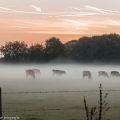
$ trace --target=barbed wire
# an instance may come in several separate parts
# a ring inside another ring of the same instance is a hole
[[[42,109],[36,110],[38,109],[34,110],[29,109],[25,110],[22,110],[10,111],[3,110],[3,112],[8,112],[6,113],[10,112],[8,113],[13,112],[33,112],[46,111],[56,111],[67,110],[65,111],[70,110],[78,110],[82,109],[80,110],[84,109],[84,107],[82,108],[56,108],[46,109]]]
[[[34,109],[29,109],[15,110],[11,111],[13,110],[6,110],[8,111],[4,110],[7,108],[4,108],[3,113],[16,113],[31,112],[38,112],[53,111],[59,111],[57,112],[64,110],[66,111],[71,110],[82,110],[85,108],[81,106],[76,106],[78,107],[74,106],[70,106],[72,107],[66,107],[68,108],[64,107],[66,108],[62,107],[58,108],[60,107],[56,108],[48,108]],[[87,92],[99,92],[99,90],[65,90],[63,91],[26,91],[12,92],[2,92],[3,95],[7,95],[8,94],[9,95],[16,94],[14,95],[19,94],[48,94],[51,93],[49,94],[53,93],[51,94],[58,93],[80,93],[84,92],[82,93]],[[109,90],[105,89],[102,91],[107,92],[120,92],[120,90],[118,89],[107,89]],[[116,109],[120,108],[120,106],[112,106],[112,108],[116,108]]]
[[[89,92],[99,92],[99,90],[74,90],[76,91],[72,90],[66,90],[64,91],[26,91],[12,92],[2,92],[3,95],[10,94],[43,94],[56,93],[76,93]],[[107,90],[103,90],[101,91],[110,92],[120,92],[119,88],[118,90],[116,89],[117,90],[113,89],[107,89],[109,90],[105,89]]]
[[[78,107],[74,106],[70,106],[72,107],[67,107],[61,108],[63,107],[59,108],[48,108],[34,109],[27,109],[15,110],[11,111],[13,110],[5,110],[5,109],[1,112],[8,112],[6,113],[17,112],[39,112],[43,111],[41,112],[48,111],[59,111],[66,110],[64,111],[73,110],[84,110],[84,107],[82,106],[76,106]],[[111,108],[118,109],[120,108],[120,106],[111,106]],[[95,106],[98,108],[100,107]]]

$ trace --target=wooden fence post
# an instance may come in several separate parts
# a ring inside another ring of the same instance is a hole
[[[0,120],[2,120],[2,92],[0,87]]]

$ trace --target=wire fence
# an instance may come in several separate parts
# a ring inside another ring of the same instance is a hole
[[[77,105],[79,106],[56,106],[52,107],[48,106],[50,107],[45,106],[47,107],[43,106],[45,107],[31,108],[27,107],[18,109],[17,110],[8,108],[10,109],[9,110],[5,108],[1,111],[5,114],[22,114],[20,115],[24,114],[31,113],[36,115],[37,112],[37,115],[40,111],[41,113],[48,112],[60,112],[61,114],[61,111],[67,112],[70,111],[77,111],[84,110],[84,107],[81,105]],[[99,90],[65,90],[63,91],[27,91],[11,92],[2,92],[3,95],[15,95],[19,94],[17,95],[32,94],[50,94],[59,93],[57,94],[61,93],[59,94],[64,93],[83,93],[87,92],[85,93],[90,92],[99,92]],[[120,92],[120,89],[104,89],[103,92]],[[120,108],[120,106],[112,106],[112,110],[113,108],[119,110]],[[9,103],[10,106],[10,104],[12,105],[19,104],[20,106],[20,103],[14,103],[16,104],[12,103],[13,104]],[[24,118],[29,118],[25,116],[24,116]],[[25,103],[24,104],[25,106]]]
[[[76,93],[89,92],[99,92],[99,90],[67,90],[63,91],[26,91],[12,92],[2,92],[3,95],[10,94],[43,94],[56,93]],[[114,90],[116,89],[107,89],[109,90],[105,89],[107,90],[103,90],[101,91],[108,92],[120,92],[120,89],[116,90],[118,89]]]

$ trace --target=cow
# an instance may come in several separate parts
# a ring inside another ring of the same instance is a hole
[[[65,75],[66,73],[66,71],[58,70],[53,69],[52,71],[54,76],[55,74],[58,75]]]
[[[99,77],[104,76],[102,77],[107,77],[108,78],[109,77],[107,72],[105,71],[99,71],[98,74]]]
[[[32,69],[35,73],[36,74],[40,74],[41,73],[39,69]]]
[[[92,78],[91,72],[89,71],[83,71],[83,80],[86,76],[87,77],[90,79]]]
[[[38,69],[29,69],[27,70],[26,71],[26,77],[30,76],[31,77],[34,79],[35,79],[37,74],[40,74],[40,70]]]
[[[26,70],[26,77],[30,76],[31,77],[34,79],[35,79],[35,71],[31,69],[27,69],[29,70]]]
[[[117,71],[111,71],[111,76],[114,77],[120,77],[120,73]]]

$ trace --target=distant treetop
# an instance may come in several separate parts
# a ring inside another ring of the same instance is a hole
[[[11,41],[6,43],[0,47],[0,51],[4,56],[2,59],[2,61],[7,62],[46,62],[57,59],[72,60],[80,62],[95,62],[93,61],[107,62],[111,61],[115,62],[119,62],[120,60],[120,35],[116,34],[103,34],[105,35],[87,37],[83,37],[77,40],[71,40],[68,42],[64,44],[61,42],[59,38],[53,37],[47,40],[46,39],[45,46],[42,46],[44,45],[38,43],[30,46],[28,48],[28,45],[24,42],[17,41],[11,42]]]

